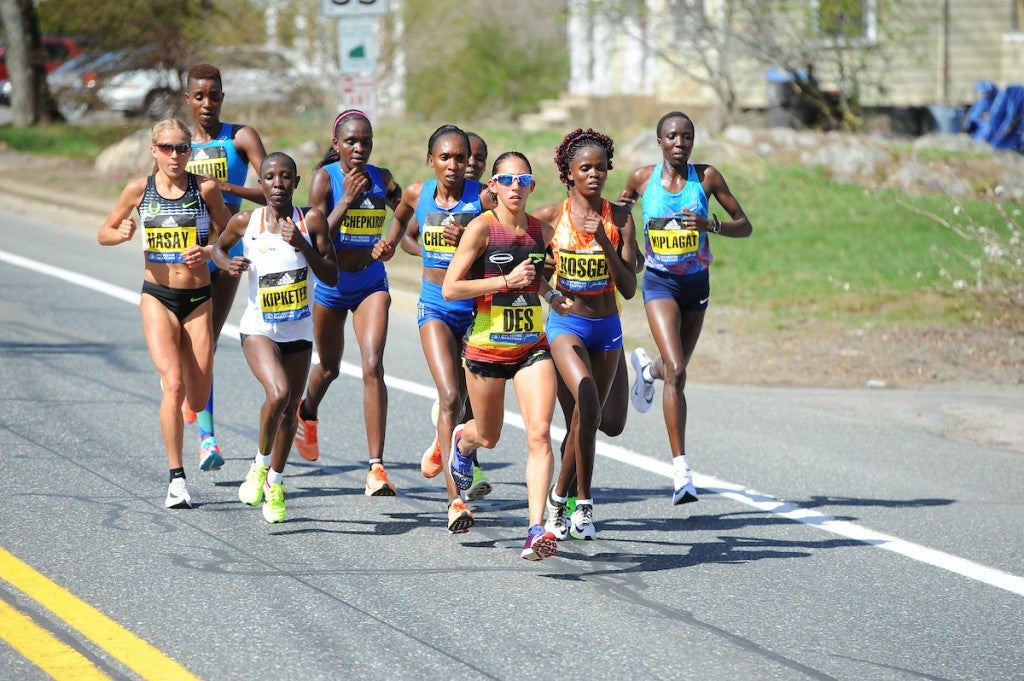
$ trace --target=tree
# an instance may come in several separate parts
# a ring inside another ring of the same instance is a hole
[[[5,35],[5,57],[9,78],[12,85],[11,103],[12,123],[17,127],[27,127],[41,121],[60,120],[60,115],[46,86],[45,57],[42,47],[38,17],[32,0],[0,0],[0,24]]]

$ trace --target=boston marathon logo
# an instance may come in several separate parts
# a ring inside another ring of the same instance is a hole
[[[264,321],[270,323],[294,321],[310,316],[307,279],[307,268],[303,267],[288,271],[264,274],[259,277],[259,289],[260,303]]]

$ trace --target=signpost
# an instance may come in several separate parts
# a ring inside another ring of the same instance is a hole
[[[321,0],[321,12],[324,17],[337,19],[339,62],[342,74],[341,109],[355,108],[364,111],[372,121],[377,120],[379,114],[378,83],[373,74],[377,67],[378,49],[378,18],[389,13],[389,0]]]

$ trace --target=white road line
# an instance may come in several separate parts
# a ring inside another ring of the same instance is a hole
[[[1024,597],[1024,578],[923,546],[781,500],[745,487],[695,472],[694,483],[704,491],[719,495],[759,510],[894,553]],[[78,274],[0,250],[0,260],[138,305],[140,294],[85,275]],[[622,447],[599,441],[596,448],[598,455],[672,479],[672,464],[668,461],[661,461]],[[428,399],[437,397],[435,388],[392,376],[385,376],[387,386]],[[505,411],[505,423],[523,429],[523,421],[518,413]],[[360,377],[362,368],[342,361],[341,371],[349,376]],[[237,326],[226,324],[222,332],[237,339],[239,332]],[[559,440],[566,434],[563,428],[552,427],[552,439]]]

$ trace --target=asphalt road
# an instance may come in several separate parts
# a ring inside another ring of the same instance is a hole
[[[322,459],[312,465],[294,455],[286,472],[288,522],[271,526],[235,496],[255,446],[256,412],[263,397],[229,328],[216,355],[217,433],[228,462],[220,472],[201,473],[194,462],[195,426],[186,426],[188,474],[196,510],[165,510],[166,468],[157,422],[159,388],[141,332],[135,298],[142,281],[141,245],[101,248],[89,231],[18,213],[9,197],[0,196],[0,476],[0,679],[83,678],[85,668],[113,678],[394,678],[515,677],[781,679],[993,679],[1024,678],[1024,567],[1024,459],[1020,454],[948,438],[950,405],[995,410],[1022,400],[1019,392],[771,390],[690,385],[690,446],[701,502],[673,508],[664,430],[659,412],[631,413],[624,436],[602,444],[595,474],[597,541],[561,543],[558,557],[532,564],[517,557],[526,530],[522,432],[511,419],[496,450],[480,456],[496,490],[473,509],[479,522],[466,536],[446,535],[442,483],[420,477],[417,461],[432,435],[428,417],[432,388],[417,341],[412,294],[396,292],[385,362],[391,383],[386,457],[398,497],[368,500],[362,493],[365,459],[360,383],[350,373],[333,386],[321,408]],[[351,338],[345,360],[357,361]]]

